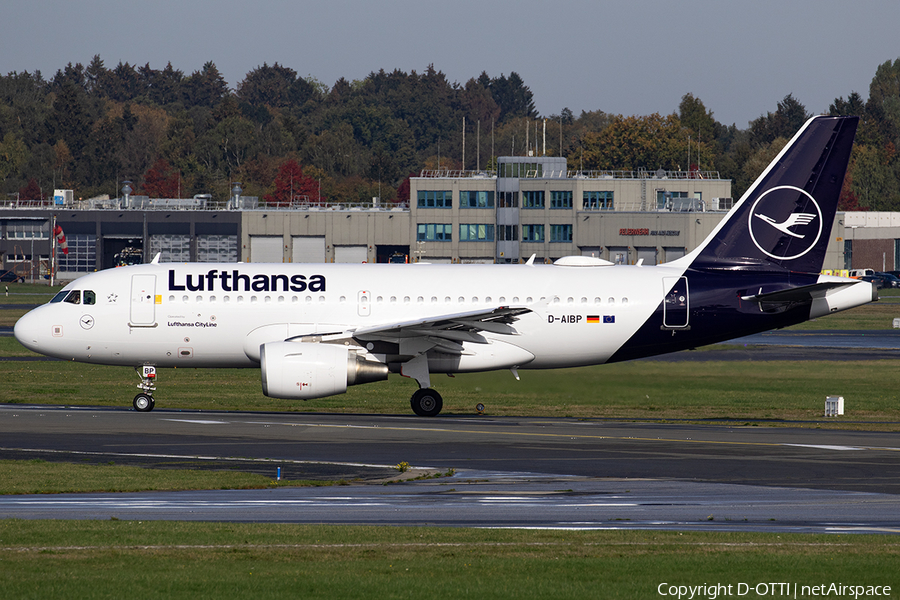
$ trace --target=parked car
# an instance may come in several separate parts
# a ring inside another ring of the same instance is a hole
[[[12,271],[8,270],[0,274],[0,282],[11,282],[22,283],[26,280],[21,276]]]
[[[871,276],[875,274],[874,269],[851,269],[849,273],[849,277],[860,279],[866,276]]]
[[[877,272],[873,275],[876,277],[880,277],[884,282],[883,287],[888,288],[900,288],[900,278],[899,278],[892,274],[884,272]]]

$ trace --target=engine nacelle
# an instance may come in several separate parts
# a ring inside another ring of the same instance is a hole
[[[388,365],[360,358],[346,346],[330,344],[280,341],[263,344],[260,350],[261,375],[263,392],[266,396],[287,399],[312,399],[345,393],[348,386],[388,379]]]

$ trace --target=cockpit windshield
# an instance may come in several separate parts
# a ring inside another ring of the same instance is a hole
[[[56,294],[50,302],[51,303],[65,302],[73,304],[77,304],[94,305],[96,302],[96,295],[94,291],[88,290],[83,291],[77,290],[63,290]]]

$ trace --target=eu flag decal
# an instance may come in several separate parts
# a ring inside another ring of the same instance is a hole
[[[611,324],[615,323],[615,316],[613,315],[604,315],[603,318],[603,323],[606,324]]]

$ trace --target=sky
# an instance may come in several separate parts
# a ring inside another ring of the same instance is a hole
[[[628,115],[671,114],[687,92],[700,99],[718,122],[744,129],[751,120],[777,109],[777,103],[790,93],[812,113],[826,112],[834,99],[857,91],[865,100],[877,65],[900,58],[900,2],[896,0],[685,0],[571,1],[517,0],[394,0],[242,0],[155,0],[141,3],[116,0],[10,2],[0,23],[0,73],[40,71],[47,80],[70,62],[87,65],[98,53],[110,70],[121,62],[161,69],[168,63],[188,75],[212,60],[232,89],[256,66],[278,63],[330,86],[339,78],[360,79],[379,69],[423,72],[430,64],[460,85],[484,71],[493,78],[516,71],[531,90],[537,111],[546,117],[565,109]]]

